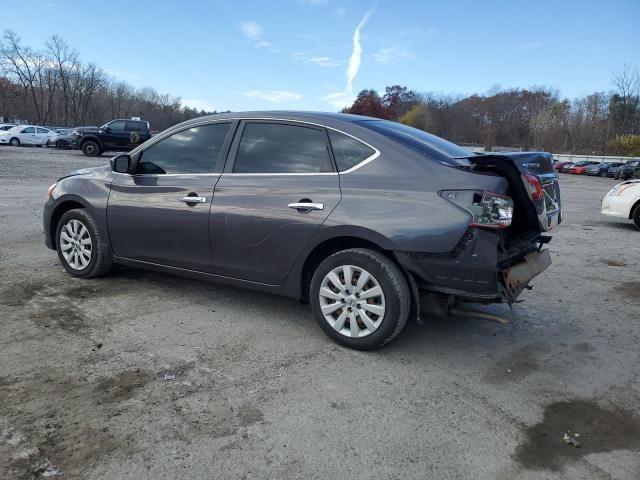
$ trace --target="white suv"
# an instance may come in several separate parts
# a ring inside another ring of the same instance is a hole
[[[640,180],[637,179],[624,182],[617,185],[605,195],[602,201],[602,206],[601,213],[604,215],[626,219],[632,219],[636,227],[640,230]]]

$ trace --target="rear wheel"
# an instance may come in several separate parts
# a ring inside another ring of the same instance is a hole
[[[91,157],[99,156],[101,153],[100,148],[97,142],[90,140],[88,140],[83,143],[81,148],[82,148],[83,153],[87,156],[93,156]]]
[[[637,205],[633,213],[632,218],[637,229],[640,230],[640,205]]]
[[[314,316],[325,333],[338,343],[354,349],[369,350],[381,347],[395,338],[406,324],[411,304],[409,287],[403,273],[389,258],[378,252],[367,249],[349,249],[334,254],[323,261],[314,273],[310,289],[310,299]]]
[[[112,266],[112,261],[104,240],[93,217],[85,209],[75,209],[67,212],[61,217],[56,230],[56,245],[59,258],[65,270],[74,276],[84,278],[91,278],[106,274]]]
[[[12,146],[16,147],[20,145],[20,141],[19,139],[14,137],[15,138],[11,138],[9,144]]]

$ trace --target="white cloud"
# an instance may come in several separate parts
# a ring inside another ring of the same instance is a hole
[[[251,41],[253,46],[259,48],[270,47],[271,45],[268,41],[264,40],[263,35],[263,27],[254,21],[245,21],[240,24],[240,28],[243,34]]]
[[[347,92],[337,92],[326,95],[320,99],[333,106],[336,110],[340,110],[344,107],[350,106],[354,101],[356,96],[351,93]]]
[[[217,110],[215,106],[211,103],[205,100],[199,99],[182,99],[181,101],[182,105],[187,107],[194,108],[199,111],[203,110],[207,112],[212,112]]]
[[[109,75],[118,79],[125,80],[136,80],[140,78],[139,74],[133,73],[111,68],[105,68],[104,71]]]
[[[302,63],[315,65],[323,67],[334,67],[339,65],[341,63],[339,61],[327,56],[314,56],[309,54],[305,52],[294,52],[292,55],[292,60]]]
[[[246,97],[257,98],[269,101],[275,103],[289,102],[293,102],[298,100],[302,98],[302,95],[298,93],[285,90],[252,90],[243,93]]]
[[[414,56],[402,48],[398,47],[388,47],[379,49],[376,53],[372,54],[374,59],[377,63],[384,65],[390,65],[396,63],[399,61],[410,59]]]
[[[348,65],[346,74],[347,78],[347,91],[350,92],[353,90],[353,82],[358,73],[361,64],[362,50],[360,39],[360,33],[362,29],[366,24],[372,14],[373,8],[364,15],[354,32],[353,39],[353,50]]]

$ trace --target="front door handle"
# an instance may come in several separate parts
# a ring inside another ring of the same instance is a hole
[[[288,204],[288,207],[294,209],[303,211],[320,210],[324,210],[324,204],[320,203],[306,202],[297,202]]]
[[[191,196],[185,196],[179,200],[185,203],[205,203],[207,202],[207,198],[205,197]]]

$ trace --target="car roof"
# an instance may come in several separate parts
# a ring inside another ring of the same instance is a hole
[[[198,123],[209,120],[240,119],[278,119],[316,123],[326,125],[338,123],[352,123],[365,120],[380,120],[382,119],[365,116],[341,113],[306,111],[273,110],[275,111],[259,111],[233,112],[209,115],[193,119],[183,123],[183,125],[187,125],[191,123]]]

